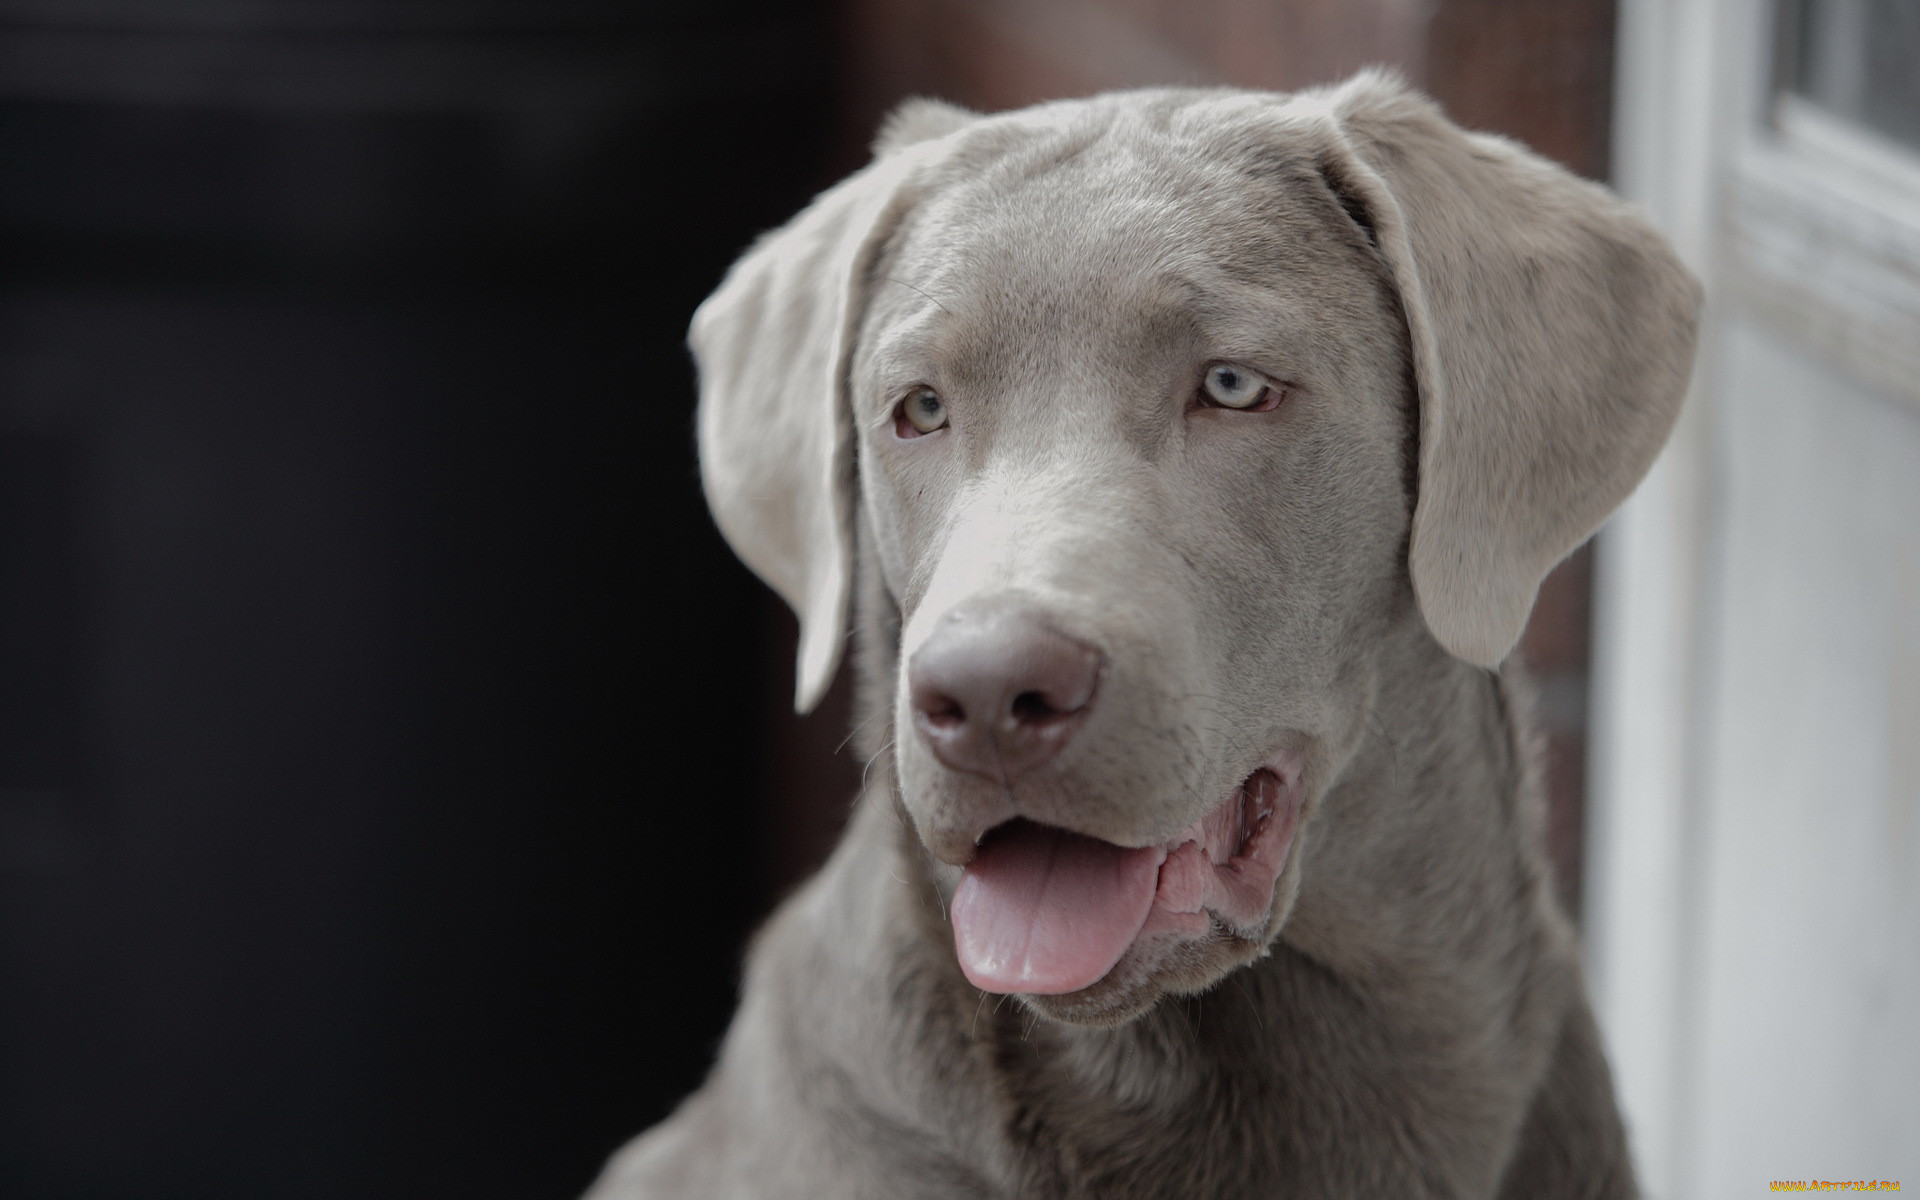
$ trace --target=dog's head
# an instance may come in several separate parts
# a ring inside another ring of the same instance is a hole
[[[1517,641],[1541,578],[1633,488],[1673,423],[1690,361],[1696,287],[1649,227],[1614,198],[1504,141],[1459,132],[1428,103],[1375,75],[1301,96],[1164,90],[1115,95],[986,117],[925,103],[897,114],[875,161],[752,249],[696,317],[702,468],[713,512],[740,555],[800,613],[799,706],[809,707],[831,680],[846,633],[854,544],[865,543],[900,625],[892,730],[901,800],[949,895],[960,964],[975,984],[1082,1022],[1122,1021],[1169,991],[1195,991],[1262,953],[1283,924],[1300,875],[1303,821],[1362,735],[1396,632],[1412,628],[1467,662],[1494,667]]]

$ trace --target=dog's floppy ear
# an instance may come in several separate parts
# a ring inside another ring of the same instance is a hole
[[[945,136],[977,121],[980,114],[948,102],[930,97],[914,97],[901,102],[882,122],[872,144],[874,158],[884,158],[906,147]]]
[[[848,621],[852,548],[850,415],[843,389],[864,280],[876,248],[908,202],[906,181],[929,156],[929,147],[917,147],[880,159],[826,192],[785,226],[767,235],[742,257],[694,316],[689,338],[699,367],[698,441],[703,487],[719,528],[742,560],[792,606],[800,622],[796,710],[810,711],[829,687],[841,658]]]
[[[1594,531],[1642,478],[1674,423],[1690,372],[1700,294],[1698,285],[1647,221],[1616,197],[1504,139],[1464,133],[1430,103],[1380,74],[1367,74],[1323,96],[1337,131],[1321,169],[1345,206],[1368,230],[1396,280],[1411,338],[1420,409],[1417,501],[1409,551],[1409,570],[1424,620],[1442,647],[1474,664],[1495,667],[1517,643],[1544,575]]]

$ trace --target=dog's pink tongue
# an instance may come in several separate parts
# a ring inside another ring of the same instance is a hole
[[[981,846],[954,893],[951,910],[958,959],[967,978],[981,990],[998,993],[1063,994],[1097,983],[1116,964],[1144,925],[1154,900],[1163,850],[1154,847],[1130,849],[1088,837],[1023,821],[997,832]]]

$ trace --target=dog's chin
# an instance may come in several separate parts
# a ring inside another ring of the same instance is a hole
[[[1129,1023],[1151,1010],[1165,996],[1191,995],[1206,991],[1234,972],[1265,955],[1268,939],[1256,940],[1231,933],[1216,919],[1207,937],[1197,939],[1168,935],[1146,937],[1135,943],[1105,977],[1089,987],[1071,993],[1048,995],[1018,994],[1020,1002],[1039,1015],[1065,1023],[1089,1027],[1113,1027]]]

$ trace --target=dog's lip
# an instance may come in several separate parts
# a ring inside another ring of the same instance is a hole
[[[1270,762],[1253,771],[1221,804],[1174,839],[1160,867],[1160,879],[1154,906],[1137,941],[1157,933],[1178,933],[1197,937],[1209,933],[1215,920],[1230,932],[1241,937],[1257,937],[1268,915],[1275,886],[1297,826],[1301,800],[1298,771],[1289,773],[1287,764]]]
[[[1168,855],[1190,842],[1202,842],[1205,825],[1238,799],[1250,795],[1249,788],[1261,774],[1273,776],[1284,788],[1299,781],[1299,764],[1293,754],[1275,754],[1248,773],[1209,810],[1172,834],[1135,840],[1107,836],[1090,823],[1038,820],[1018,811],[1011,793],[1005,793],[998,812],[974,822],[969,830],[941,839],[944,847],[965,847],[961,854],[941,853],[942,846],[927,847],[935,856],[955,867],[966,867],[986,839],[1023,822],[1066,831],[1126,849],[1154,848]],[[1231,852],[1225,857],[1209,854],[1217,865],[1233,857]]]

